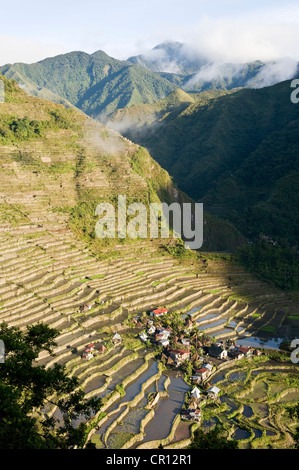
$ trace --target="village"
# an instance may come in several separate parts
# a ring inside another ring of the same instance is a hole
[[[218,341],[198,329],[198,325],[192,318],[192,314],[181,315],[177,312],[170,312],[164,307],[159,307],[142,315],[137,315],[130,319],[130,325],[139,330],[137,337],[148,347],[154,347],[157,352],[156,359],[164,364],[165,369],[175,369],[185,373],[185,379],[193,388],[187,395],[185,403],[181,411],[181,419],[199,423],[202,417],[201,406],[208,403],[216,406],[220,404],[219,395],[221,391],[218,387],[209,384],[209,378],[223,362],[262,355],[260,350],[250,347],[238,346],[234,340]],[[93,344],[88,344],[82,355],[83,360],[90,360],[97,354],[103,354],[106,350],[104,343],[97,347]],[[112,345],[122,344],[122,336],[116,331],[111,338]],[[158,397],[152,396],[152,403],[155,404]]]

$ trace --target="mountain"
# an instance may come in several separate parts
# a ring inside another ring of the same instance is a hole
[[[97,250],[111,249],[125,240],[102,240],[94,237],[96,220],[95,209],[99,202],[116,203],[118,195],[126,195],[128,204],[132,202],[142,202],[148,207],[151,202],[179,203],[192,202],[173,182],[169,175],[150,155],[147,150],[129,141],[118,133],[107,128],[77,109],[66,109],[62,105],[27,95],[16,83],[0,75],[5,87],[5,102],[0,104],[0,134],[1,162],[0,216],[12,221],[20,219],[24,222],[52,218],[57,214],[63,214],[69,221],[70,226],[76,235]],[[204,218],[204,250],[231,251],[244,242],[244,238],[232,224],[205,213]],[[220,233],[226,233],[224,240]]]
[[[172,73],[180,75],[190,75],[198,71],[201,67],[207,63],[207,59],[189,51],[184,43],[172,41],[166,41],[157,45],[151,50],[146,53],[130,57],[127,60],[133,64],[138,65],[153,71],[158,72]]]
[[[246,87],[259,88],[277,83],[288,79],[295,78],[298,74],[299,69],[297,61],[290,58],[282,58],[267,62],[262,62],[258,60],[251,62],[242,62],[229,63],[219,60],[213,60],[197,50],[193,47],[179,42],[167,41],[156,46],[152,49],[140,55],[128,58],[129,62],[136,64],[160,74],[161,77],[165,78],[172,83],[188,92],[199,92],[214,89],[219,89],[228,90],[239,87]]]
[[[125,61],[120,61],[112,58],[102,51],[98,51],[92,54],[77,51],[45,59],[33,64],[18,63],[5,65],[0,68],[0,73],[11,79],[15,79],[22,88],[32,95],[52,100],[69,107],[74,106],[91,116],[96,116],[109,114],[118,108],[127,107],[135,103],[153,102],[163,98],[177,87],[166,79],[148,70]]]
[[[158,45],[146,54],[131,57],[126,61],[117,60],[100,51],[90,54],[79,51],[72,52],[45,59],[33,64],[18,63],[2,65],[0,72],[6,77],[17,81],[19,85],[31,95],[62,104],[66,107],[75,107],[92,117],[102,121],[118,109],[128,108],[134,104],[154,103],[164,98],[177,88],[194,93],[216,89],[229,90],[240,87],[249,87],[258,88],[296,76],[298,64],[290,59],[286,59],[267,64],[259,61],[241,64],[216,63],[202,56],[182,43],[168,41]]]
[[[294,245],[298,245],[299,233],[298,205],[299,201],[299,107],[290,101],[291,90],[289,80],[278,84],[260,89],[243,89],[224,93],[218,96],[205,92],[195,96],[193,104],[183,100],[181,104],[172,109],[166,106],[167,99],[153,105],[134,106],[129,109],[117,111],[109,125],[119,127],[123,121],[121,130],[124,135],[147,148],[155,159],[169,172],[180,188],[196,201],[202,201],[206,210],[235,224],[240,231],[251,240],[262,234],[280,240],[285,240]],[[181,92],[181,96],[187,96]]]

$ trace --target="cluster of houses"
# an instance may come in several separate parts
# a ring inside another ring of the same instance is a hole
[[[176,342],[176,348],[172,348],[171,345],[170,337],[173,332],[172,328],[170,327],[165,328],[161,326],[154,325],[154,319],[159,318],[163,315],[167,314],[168,310],[165,308],[158,308],[150,312],[150,317],[154,318],[146,320],[147,328],[148,328],[147,333],[143,332],[139,335],[140,339],[144,342],[150,341],[164,348],[164,352],[162,355],[168,365],[174,365],[179,366],[185,361],[190,359],[190,339],[182,338]],[[138,323],[138,317],[135,318],[136,323]],[[143,324],[138,326],[144,326]]]
[[[107,350],[106,349],[104,345],[102,345],[98,348],[96,348],[94,344],[88,344],[82,354],[82,358],[85,360],[91,360],[94,356],[96,354],[99,352],[99,353],[103,353]]]
[[[93,344],[88,344],[82,354],[82,359],[89,361],[90,360],[97,354],[102,354],[107,350],[105,346],[103,344],[97,347]],[[112,338],[112,340],[113,344],[117,344],[121,343],[122,339],[120,335],[117,333],[115,333]]]
[[[81,313],[84,313],[90,310],[91,310],[92,306],[89,304],[83,304],[85,305],[81,305],[79,308],[79,312]]]
[[[213,365],[209,362],[205,362],[200,369],[196,370],[194,374],[191,378],[193,382],[193,383],[198,384],[205,382],[209,377],[211,374],[213,369]]]
[[[210,360],[213,358],[220,360],[238,359],[262,354],[259,350],[248,347],[236,345],[235,342],[229,339],[225,341],[218,341],[214,343],[210,340],[202,343],[196,338],[196,346],[202,347],[203,354],[208,356],[207,360],[200,356],[195,352],[191,353],[191,344],[194,340],[194,336],[188,334],[193,325],[191,317],[186,316],[185,325],[185,331],[175,334],[173,330],[170,326],[164,327],[162,322],[156,320],[169,312],[165,307],[152,310],[149,317],[142,317],[136,316],[131,321],[144,330],[139,335],[140,340],[145,343],[149,342],[163,347],[161,355],[161,359],[168,365],[179,367],[187,361],[191,362],[193,367],[191,380],[194,385],[187,407],[182,412],[182,419],[189,421],[194,421],[199,422],[201,419],[201,404],[207,399],[211,399],[217,403],[218,396],[220,389],[207,383],[204,387],[205,391],[201,392],[196,385],[203,384],[208,380],[215,367],[215,361]],[[93,344],[88,344],[85,349],[82,355],[83,359],[88,360],[92,359],[98,353],[102,354],[107,350],[103,344],[97,347]],[[116,332],[112,338],[112,343],[116,345],[122,342],[122,337]]]
[[[183,420],[190,421],[200,422],[202,414],[201,411],[201,406],[206,399],[211,399],[215,401],[217,400],[220,389],[215,386],[210,387],[207,391],[203,393],[195,386],[191,392],[190,399],[186,408],[181,413],[181,417]]]
[[[190,359],[190,341],[183,338],[176,343],[177,348],[172,348],[170,342],[170,337],[172,333],[172,328],[155,327],[152,323],[150,319],[148,322],[149,329],[148,330],[148,334],[151,335],[151,338],[144,332],[139,335],[140,339],[144,342],[149,340],[153,341],[157,345],[163,346],[164,350],[162,356],[166,361],[167,365],[174,365],[179,366],[185,361]]]
[[[189,337],[185,337],[182,333],[179,338],[171,336],[173,332],[171,327],[162,327],[160,322],[154,320],[168,313],[168,309],[160,307],[150,312],[150,318],[142,319],[137,316],[132,320],[140,327],[144,327],[146,323],[147,330],[142,332],[139,336],[142,341],[146,343],[148,341],[163,347],[163,352],[162,357],[165,361],[167,365],[173,365],[179,367],[184,361],[205,360],[196,354],[192,356],[190,351],[191,347],[191,341]],[[211,357],[219,360],[238,359],[252,355],[257,355],[261,353],[258,350],[248,347],[237,346],[233,341],[227,340],[225,346],[223,341],[219,341],[204,348],[206,353]],[[195,380],[199,383],[207,379],[211,372],[208,365],[207,367],[203,365],[197,372],[199,376]],[[191,318],[186,318],[185,327],[185,332],[188,332],[193,325]],[[202,346],[201,342],[198,342],[198,347]]]
[[[224,347],[223,341],[219,341],[212,345],[210,347],[208,351],[209,356],[219,359],[225,359],[229,358],[234,359],[240,359],[244,357],[250,357],[251,355],[256,356],[261,354],[260,350],[251,347],[241,346],[235,345],[234,343],[229,346]]]

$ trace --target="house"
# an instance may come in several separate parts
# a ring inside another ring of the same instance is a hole
[[[238,348],[239,352],[243,353],[245,357],[249,357],[251,354],[252,353],[251,348],[247,347],[240,347]]]
[[[195,412],[191,414],[190,412],[191,418],[192,416],[195,421],[200,421],[201,415],[201,411],[202,410],[198,409],[194,411]]]
[[[193,327],[193,323],[191,319],[189,317],[186,322],[186,329],[189,330]]]
[[[186,348],[187,349],[191,348],[190,347],[190,340],[186,338],[182,338],[181,341],[181,342]]]
[[[166,340],[166,338],[163,334],[159,334],[159,333],[155,335],[155,342],[157,342],[157,343],[163,340]]]
[[[148,334],[152,335],[153,334],[155,333],[156,329],[154,326],[151,326],[148,330]]]
[[[91,305],[86,304],[82,306],[81,305],[79,309],[80,313],[85,312],[91,309]]]
[[[143,332],[143,333],[139,335],[140,339],[144,342],[146,342],[148,340],[148,336]]]
[[[181,415],[181,417],[183,420],[190,421],[200,421],[201,417],[201,410],[199,409],[187,409],[189,410],[184,410]]]
[[[88,351],[84,351],[82,355],[82,358],[85,360],[90,360],[94,357],[93,356],[92,352]]]
[[[202,382],[202,378],[200,376],[194,375],[196,376],[192,376],[191,379],[192,380],[194,384],[200,384]]]
[[[155,341],[158,342],[162,340],[168,340],[169,337],[171,333],[171,330],[167,329],[160,329],[162,328],[158,329],[158,333],[155,336]]]
[[[101,345],[98,349],[100,353],[104,353],[106,351],[106,347],[103,345]]]
[[[227,357],[227,350],[222,348],[221,346],[216,346],[214,345],[209,348],[209,355],[218,359],[223,359]]]
[[[113,344],[117,344],[121,342],[121,336],[117,333],[116,332],[112,338],[112,340]]]
[[[91,352],[95,350],[95,348],[94,344],[88,344],[86,350],[86,351],[90,351]]]
[[[188,360],[190,357],[190,352],[186,350],[176,349],[172,349],[170,352],[170,357],[174,360],[177,365],[179,365],[186,360]]]
[[[203,367],[201,369],[197,370],[196,369],[195,375],[196,373],[195,377],[197,377],[198,384],[199,383],[205,381],[210,375],[211,374],[211,370],[207,368]]]
[[[158,341],[158,344],[162,345],[163,347],[167,347],[169,344],[169,340],[167,339],[162,339]]]
[[[213,386],[208,389],[208,398],[215,399],[218,397],[218,392],[219,394],[220,390],[218,387],[214,386]]]
[[[196,398],[198,401],[201,397],[201,393],[200,390],[196,387],[195,386],[191,392],[191,396]]]
[[[228,353],[229,357],[231,357],[233,359],[240,359],[244,357],[244,353],[243,352],[238,350],[238,348],[237,348],[230,350]]]
[[[174,365],[175,364],[174,360],[170,357],[168,357],[167,360],[166,364],[169,365]]]
[[[213,367],[213,365],[209,363],[204,363],[202,367],[208,369],[210,371],[212,371]]]
[[[256,349],[253,350],[253,355],[256,356],[260,356],[262,353],[260,350]]]
[[[168,310],[165,308],[158,308],[150,312],[150,315],[155,317],[156,318],[161,317],[163,315],[168,313]]]
[[[131,322],[135,324],[137,324],[140,318],[140,316],[136,316],[132,318]]]
[[[170,328],[159,328],[158,330],[159,334],[163,334],[165,337],[169,337],[171,335],[172,331],[172,329]]]

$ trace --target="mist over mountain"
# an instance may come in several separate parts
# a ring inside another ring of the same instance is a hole
[[[8,78],[13,79],[29,94],[56,102],[68,107],[77,107],[88,115],[103,121],[116,110],[126,108],[136,104],[154,103],[164,98],[177,88],[193,93],[214,89],[229,90],[241,87],[260,88],[296,77],[298,69],[297,61],[288,57],[267,63],[259,61],[239,63],[228,63],[207,57],[196,49],[179,42],[167,41],[155,46],[152,50],[137,56],[131,57],[126,61],[115,59],[100,50],[90,54],[80,51],[76,51],[45,59],[33,64],[17,63],[0,66],[0,72]]]
[[[129,62],[140,65],[157,73],[175,83],[186,91],[202,91],[216,88],[225,89],[229,89],[237,87],[245,87],[260,88],[274,84],[289,79],[295,78],[298,72],[298,61],[289,57],[284,57],[269,61],[262,61],[258,60],[251,62],[241,61],[229,62],[209,57],[209,55],[203,51],[199,51],[196,47],[179,42],[167,41],[156,46],[152,49],[140,55],[128,58]]]
[[[180,42],[170,41],[166,41],[157,45],[152,49],[143,54],[142,54],[128,58],[128,62],[142,66],[156,72],[162,72],[188,75],[196,72],[207,63],[207,59],[197,53],[198,52],[193,51],[184,44]]]

